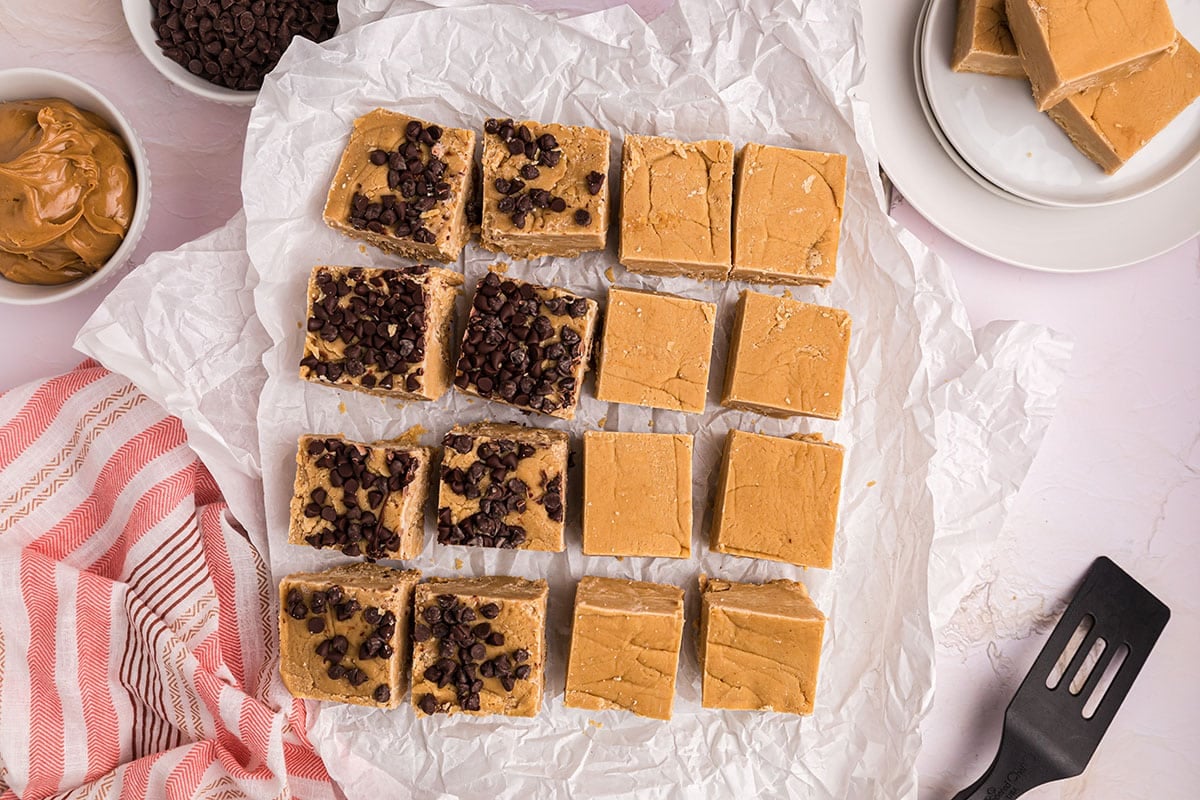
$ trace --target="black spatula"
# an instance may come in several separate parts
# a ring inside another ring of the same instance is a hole
[[[1094,561],[1084,580],[1007,709],[999,751],[991,765],[978,781],[954,796],[953,800],[1012,800],[1038,785],[1082,774],[1170,617],[1170,609],[1108,558],[1102,556]],[[1111,672],[1111,680],[1101,697],[1091,698],[1106,671]],[[1120,650],[1125,656],[1115,667],[1115,673],[1107,669]]]

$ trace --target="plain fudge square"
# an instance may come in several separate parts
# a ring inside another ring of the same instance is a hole
[[[830,419],[840,419],[850,342],[851,320],[846,311],[744,290],[739,299],[727,366],[722,405],[780,417],[804,415]]]
[[[287,576],[280,582],[280,672],[285,685],[295,697],[389,708],[399,706],[408,685],[410,614],[414,587],[421,577],[418,571],[400,571],[373,564],[352,564],[317,573],[298,573]]]
[[[420,266],[396,269],[321,266],[314,269],[310,279],[304,355],[300,363],[300,377],[317,383],[374,394],[412,400],[437,400],[451,383],[450,346],[453,333],[453,312],[463,275],[445,269]]]
[[[544,691],[546,646],[545,637],[548,584],[543,580],[531,581],[516,577],[492,576],[461,579],[435,578],[417,587],[414,603],[412,701],[419,717],[437,713],[533,717],[541,710]]]
[[[706,708],[771,711],[810,715],[814,710],[825,618],[812,601],[802,583],[778,579],[764,584],[749,584],[702,578],[699,647],[702,676],[702,706]]]
[[[814,434],[783,438],[735,430],[728,432],[719,476],[711,534],[711,547],[714,552],[786,562],[801,566],[831,568],[843,469],[843,448]]]
[[[405,559],[417,557],[423,548],[424,509],[431,469],[431,449],[390,442],[358,443],[337,435],[329,436],[307,435],[299,439],[288,543],[323,549],[335,549],[350,557]]]
[[[443,544],[561,552],[564,548],[564,527],[569,441],[567,432],[510,424],[485,422],[453,427],[444,437],[438,513],[438,543]]]
[[[754,144],[747,144],[739,154],[734,228],[733,279],[772,284],[828,285],[835,276],[845,194],[847,160],[844,155]]]
[[[731,214],[733,198],[734,151],[731,143],[717,140],[686,142],[664,137],[629,135],[623,145],[621,227],[618,261],[631,271],[663,275],[689,275],[697,278],[726,279],[731,267]]]
[[[467,203],[473,196],[473,162],[476,137],[474,131],[443,127],[416,118],[378,108],[354,121],[353,129],[329,192],[323,216],[328,225],[346,235],[366,241],[384,251],[417,260],[432,259],[448,263],[458,258],[468,238]]]
[[[564,704],[569,707],[598,711],[616,708],[654,719],[669,720],[671,716],[684,620],[682,590],[674,586],[627,580],[585,576],[579,583],[576,594]]]
[[[609,132],[600,129],[540,122],[489,119],[484,125],[482,225],[480,238],[484,247],[522,259],[546,256],[578,256],[581,252],[605,249],[609,217],[609,188],[607,179],[610,143]]]
[[[588,555],[635,556],[686,558],[690,556],[692,527],[692,467],[693,437],[686,434],[660,434],[589,431],[584,434],[584,479],[583,552]]]
[[[596,396],[598,400],[699,413],[705,408],[717,305],[672,295],[612,287],[609,292],[599,356]]]
[[[573,418],[590,357],[598,310],[596,302],[561,289],[509,279],[490,272],[478,283],[463,340],[454,383],[459,390],[495,401],[565,419]]]

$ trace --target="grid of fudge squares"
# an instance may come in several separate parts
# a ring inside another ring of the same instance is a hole
[[[609,219],[609,189],[607,179],[610,143],[610,133],[601,129],[524,121],[488,119],[484,127],[481,243],[488,249],[524,259],[546,256],[578,256],[581,252],[604,249]]]
[[[289,543],[324,549],[335,549],[350,557],[409,559],[418,556],[423,548],[424,509],[431,469],[432,449],[395,442],[358,443],[339,436],[305,435],[299,439],[296,476],[290,516]]]
[[[599,350],[596,395],[598,400],[698,413],[705,408],[717,305],[672,295],[614,287],[609,290],[603,333]]]
[[[730,278],[760,283],[827,286],[835,276],[845,195],[847,159],[844,155],[747,143],[739,153],[733,235],[733,267]]]
[[[744,290],[739,297],[727,366],[722,404],[728,407],[780,417],[803,415],[836,420],[841,416],[852,321],[844,310]]]
[[[598,312],[597,302],[557,288],[541,286],[500,276],[490,271],[477,285],[461,348],[454,384],[461,391],[495,401],[565,419],[573,419],[590,356]]]
[[[669,720],[671,716],[684,621],[683,592],[678,587],[645,582],[586,576],[580,580],[576,594],[564,704],[569,707],[596,711],[618,709],[654,719]]]
[[[437,530],[439,544],[562,552],[564,548],[564,524],[569,446],[567,433],[512,424],[482,422],[453,428],[444,436]]]
[[[308,288],[308,312],[304,353],[300,363],[300,376],[307,380],[346,389],[412,400],[437,400],[451,384],[450,344],[453,333],[454,303],[463,280],[459,272],[423,266],[393,269],[322,266],[313,269]]]
[[[469,236],[467,207],[473,195],[473,161],[476,136],[472,130],[446,128],[406,115],[377,108],[354,121],[353,129],[331,186],[324,211],[325,222],[339,232],[363,240],[384,251],[417,260],[431,259],[448,262],[458,258]]]
[[[295,697],[389,708],[398,707],[408,686],[410,617],[414,587],[421,577],[418,571],[400,571],[373,564],[358,563],[334,568],[320,573],[298,573],[287,576],[280,582],[280,672],[285,685]]]
[[[688,434],[661,434],[597,431],[587,431],[584,436],[584,471],[583,552],[587,555],[632,556],[686,558],[690,556],[693,518],[692,501],[692,467],[693,437]]]
[[[1019,53],[1023,70],[1030,80],[1038,110],[1045,111],[1075,94],[1099,86],[1107,85],[1140,71],[1177,47],[1178,35],[1166,0],[1111,0],[1101,5],[1074,0],[1010,0],[1006,5],[1008,24]]]
[[[733,429],[727,435],[715,499],[710,544],[714,552],[823,568],[832,567],[844,455],[842,446],[825,440],[818,433],[782,438]]]
[[[734,583],[700,576],[701,610],[699,649],[702,677],[702,707],[735,710],[762,710],[808,715],[814,711],[825,619],[801,583],[781,579],[762,584]]]
[[[681,275],[711,279],[727,279],[731,266],[731,212],[733,201],[734,150],[731,143],[717,140],[686,142],[664,137],[628,135],[623,144],[619,261],[630,271],[668,276]]]
[[[546,608],[549,585],[543,580],[531,581],[516,577],[492,576],[462,579],[435,578],[417,587],[414,604],[412,702],[419,717],[437,713],[483,715],[535,716],[541,710],[544,688]]]

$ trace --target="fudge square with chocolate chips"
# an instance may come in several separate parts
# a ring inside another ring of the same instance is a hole
[[[584,473],[583,552],[588,555],[635,556],[686,558],[690,556],[692,529],[692,467],[693,437],[689,434],[660,434],[587,431],[584,436]]]
[[[609,162],[610,134],[602,129],[525,121],[488,119],[484,127],[481,243],[488,249],[524,259],[546,256],[578,256],[581,252],[605,249],[609,217],[609,188],[607,178]]]
[[[706,708],[773,711],[807,715],[813,713],[825,620],[801,583],[781,579],[762,584],[747,584],[707,578],[700,576],[701,602],[699,649],[702,677],[702,706]]]
[[[422,266],[395,269],[323,266],[314,269],[309,282],[307,332],[299,376],[307,380],[346,389],[409,400],[437,400],[450,385],[452,374],[450,356],[455,301],[463,281],[462,274],[445,269]]]
[[[596,396],[598,400],[697,413],[704,412],[717,308],[715,304],[666,294],[613,287],[609,291],[603,333],[599,350]]]
[[[629,135],[623,146],[619,262],[631,271],[669,276],[686,275],[703,279],[726,279],[731,268],[731,212],[733,201],[734,150],[731,143],[717,140],[686,142],[664,137]]]
[[[843,447],[813,434],[782,438],[733,429],[727,436],[718,483],[711,533],[711,547],[714,552],[785,562],[802,566],[831,568],[843,469]]]
[[[336,567],[320,573],[299,573],[286,576],[280,583],[280,671],[284,684],[295,697],[389,708],[398,707],[407,688],[410,657],[409,635],[413,590],[422,575],[417,570],[400,571],[373,564],[360,563]]]
[[[653,583],[587,576],[580,580],[576,594],[564,704],[569,707],[598,711],[610,709],[626,710],[645,717],[666,720],[671,718],[684,620],[683,591],[677,587]]]
[[[844,155],[747,143],[739,153],[733,239],[733,279],[760,283],[827,286],[835,276],[845,192],[847,160]]]
[[[424,508],[430,476],[432,449],[389,442],[362,443],[350,441],[339,435],[307,435],[300,437],[288,542],[320,549],[336,549],[351,557],[406,559],[417,557],[423,549]]]
[[[722,406],[780,417],[802,415],[831,419],[840,419],[849,351],[851,324],[850,316],[843,310],[744,290],[740,295],[727,365]]]
[[[545,681],[547,581],[500,576],[457,579],[435,578],[417,587],[414,605],[412,702],[419,717],[437,713],[482,715],[495,714],[525,717],[535,716],[541,710]]]
[[[460,352],[454,384],[460,391],[513,406],[565,419],[573,419],[588,363],[598,314],[597,302],[557,288],[541,286],[507,278],[490,271],[477,285]]]
[[[419,260],[432,259],[448,263],[458,258],[469,236],[466,206],[474,194],[472,165],[476,138],[475,131],[443,127],[409,116],[379,108],[355,120],[352,133],[332,183],[324,211],[325,222],[339,232],[363,240],[388,253]]]
[[[567,432],[510,424],[483,422],[453,427],[444,437],[437,527],[439,544],[492,547],[560,552],[564,549],[564,519],[569,441]]]

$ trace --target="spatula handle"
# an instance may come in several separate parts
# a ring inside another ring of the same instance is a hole
[[[954,796],[952,800],[1013,800],[1036,786],[1066,777],[1047,763],[1045,759],[1036,755],[1028,748],[1019,746],[1007,734],[1002,740],[997,756],[982,776],[973,784]]]

